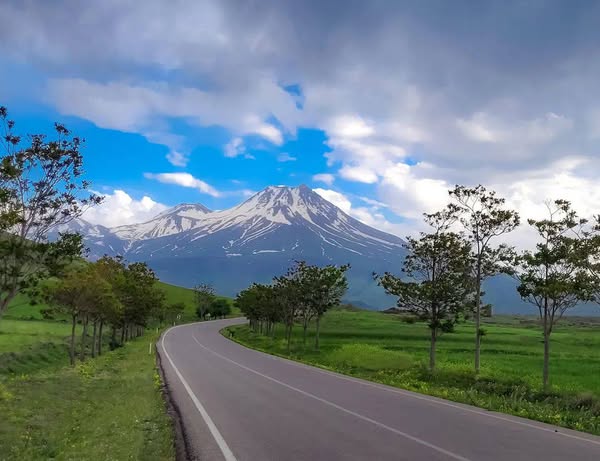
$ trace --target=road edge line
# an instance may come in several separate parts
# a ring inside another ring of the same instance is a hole
[[[190,325],[177,325],[166,330],[163,334],[160,343],[165,356],[194,404],[196,408],[202,417],[210,432],[222,453],[226,461],[238,461],[206,410],[176,366],[170,356],[165,346],[164,341],[168,333],[177,328]],[[195,337],[192,332],[192,336]]]

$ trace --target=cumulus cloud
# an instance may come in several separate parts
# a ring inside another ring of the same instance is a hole
[[[234,2],[212,0],[181,2],[178,9],[158,0],[149,0],[143,3],[99,2],[84,6],[74,1],[69,8],[55,8],[47,2],[8,1],[0,3],[0,49],[8,56],[27,62],[56,76],[48,85],[47,100],[62,113],[86,118],[101,127],[139,133],[185,156],[190,150],[172,120],[193,126],[220,126],[230,132],[231,140],[224,155],[242,156],[245,136],[258,136],[278,147],[300,127],[323,129],[329,151],[326,155],[328,169],[312,179],[331,186],[334,176],[374,190],[374,198],[408,220],[419,220],[420,213],[438,208],[447,198],[446,189],[455,184],[486,184],[507,196],[524,214],[534,213],[547,195],[571,197],[575,205],[590,211],[597,205],[595,179],[600,173],[600,90],[597,84],[600,5],[572,8],[563,2],[488,2],[474,10],[469,1],[438,2],[434,9],[418,3],[345,2],[343,15],[319,1],[289,2],[266,0],[245,8]],[[284,89],[291,84],[301,89],[301,105],[297,94]],[[561,163],[564,159],[580,159],[577,165]],[[174,162],[183,163],[183,159],[170,154]],[[549,27],[539,31],[540,20]]]
[[[144,173],[144,178],[156,180],[162,183],[179,185],[183,187],[196,189],[202,193],[215,197],[220,197],[222,194],[212,186],[188,173],[181,172],[179,173]]]
[[[349,215],[365,224],[387,232],[401,236],[406,235],[406,228],[402,225],[390,223],[380,211],[381,206],[377,205],[368,207],[355,207],[348,196],[340,192],[331,189],[315,188],[314,191],[326,200],[333,204]]]
[[[126,192],[117,188],[112,193],[104,194],[104,201],[98,206],[87,209],[81,218],[94,224],[111,227],[148,221],[155,216],[169,208],[165,205],[157,202],[148,196],[144,196],[139,200],[134,198]]]
[[[326,184],[330,186],[332,185],[335,179],[335,175],[328,173],[321,173],[319,174],[313,175],[312,179],[317,182],[321,182]]]
[[[245,153],[245,146],[243,140],[238,137],[231,139],[231,141],[225,145],[224,149],[224,153],[226,157],[234,158]]]
[[[167,154],[166,158],[172,165],[176,166],[185,167],[188,163],[189,160],[187,156],[177,151],[171,151]]]

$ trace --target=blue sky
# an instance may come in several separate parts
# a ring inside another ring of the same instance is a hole
[[[600,197],[600,91],[597,84],[600,67],[599,5],[594,2],[534,1],[495,2],[283,1],[180,1],[176,7],[165,1],[24,2],[8,0],[0,4],[0,104],[7,106],[20,132],[45,132],[58,120],[86,139],[86,169],[95,189],[107,195],[105,206],[85,216],[91,221],[109,226],[139,221],[180,202],[199,202],[215,210],[229,207],[268,185],[309,185],[345,211],[371,225],[403,236],[421,229],[421,213],[435,211],[447,202],[447,190],[455,184],[484,184],[496,190],[526,217],[543,214],[544,199],[567,198],[585,215],[596,213]]]

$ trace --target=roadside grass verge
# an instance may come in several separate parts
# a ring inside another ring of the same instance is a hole
[[[313,336],[309,334],[306,349],[302,347],[301,327],[294,328],[292,353],[288,356],[281,325],[274,339],[252,332],[246,325],[229,327],[222,332],[241,344],[266,352],[357,377],[401,388],[600,435],[600,324],[583,321],[573,321],[561,326],[553,333],[551,363],[552,392],[544,393],[541,388],[542,346],[541,332],[533,318],[499,318],[486,322],[482,348],[482,371],[478,377],[472,372],[474,332],[473,324],[460,324],[455,332],[442,335],[438,344],[438,369],[431,374],[426,367],[428,356],[428,328],[422,323],[409,324],[400,316],[365,311],[359,312],[332,310],[322,320],[320,353],[313,350]]]
[[[71,367],[20,374],[0,375],[0,443],[2,460],[45,460],[49,459],[72,460],[140,459],[147,460],[174,460],[173,430],[161,393],[161,384],[156,368],[154,354],[148,352],[149,344],[157,341],[157,335],[146,335],[102,356]]]

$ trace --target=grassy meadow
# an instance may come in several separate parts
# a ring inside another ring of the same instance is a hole
[[[302,344],[302,332],[300,326],[295,327],[292,350],[290,358],[347,374],[394,386],[593,433],[600,434],[600,319],[565,319],[552,334],[551,359],[551,374],[552,392],[543,394],[541,385],[543,352],[542,333],[534,317],[497,317],[486,320],[484,327],[486,332],[482,344],[482,370],[478,378],[473,374],[474,326],[470,323],[458,324],[454,333],[444,333],[438,340],[437,369],[432,375],[427,369],[429,345],[429,330],[423,322],[407,323],[406,317],[365,311],[334,310],[327,313],[322,320],[320,353],[313,350],[313,330],[309,336],[305,349]],[[253,332],[246,326],[229,327],[235,340],[248,346],[270,353],[287,357],[282,325],[273,339]]]
[[[68,320],[58,315],[51,319],[44,319],[41,311],[48,306],[42,304],[32,305],[25,296],[16,298],[0,321],[0,425],[0,460],[99,460],[116,459],[171,460],[175,457],[171,422],[166,412],[156,368],[154,351],[149,355],[149,344],[154,344],[158,336],[156,332],[147,334],[113,351],[106,347],[103,355],[72,367],[68,365],[68,341],[71,327]],[[187,289],[161,283],[169,303],[183,302],[187,305],[182,321],[194,321],[193,292]]]

